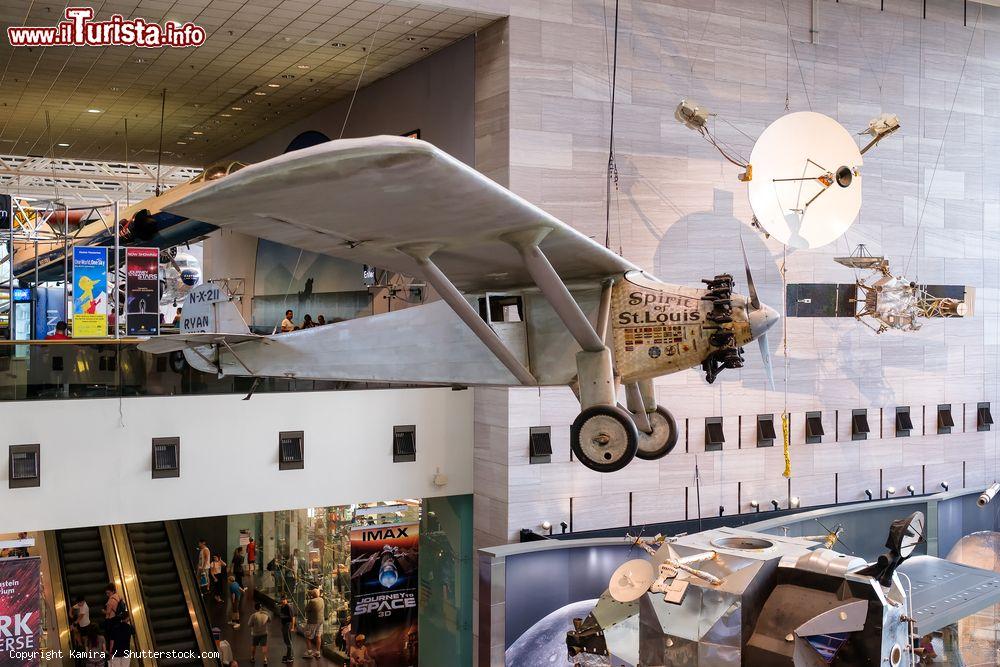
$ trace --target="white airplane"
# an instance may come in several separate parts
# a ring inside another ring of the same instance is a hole
[[[145,340],[139,349],[159,353],[182,350],[191,365],[204,371],[235,375],[437,384],[523,386],[571,385],[583,409],[571,427],[571,450],[584,465],[605,473],[623,468],[635,456],[651,460],[666,455],[677,442],[677,428],[668,410],[656,404],[652,379],[701,364],[710,383],[722,369],[742,367],[741,346],[758,339],[770,378],[766,332],[780,317],[758,299],[748,270],[749,297],[732,294],[732,275],[715,276],[704,290],[666,284],[444,152],[421,140],[381,136],[334,141],[288,153],[243,169],[166,205],[168,213],[270,240],[422,278],[442,299],[394,312],[299,331],[254,336],[221,289],[209,283],[192,290],[184,304],[180,335]],[[626,407],[618,405],[617,385],[625,385]]]

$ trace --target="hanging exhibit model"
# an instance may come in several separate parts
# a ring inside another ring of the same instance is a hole
[[[759,300],[747,267],[749,297],[735,294],[733,276],[724,273],[705,280],[705,289],[666,284],[449,155],[421,140],[385,136],[331,141],[255,164],[166,205],[168,213],[297,247],[422,278],[442,300],[397,311],[289,333],[260,336],[251,334],[233,303],[214,285],[195,287],[184,304],[180,335],[142,343],[139,348],[160,353],[182,350],[193,367],[219,374],[438,384],[520,386],[571,385],[583,408],[570,429],[572,450],[585,466],[604,472],[619,470],[635,456],[652,460],[667,454],[677,442],[677,427],[669,411],[655,401],[652,380],[659,376],[701,366],[710,382],[724,369],[743,366],[742,346],[762,338],[780,316]],[[628,406],[618,405],[616,387],[623,383]],[[766,342],[760,345],[769,374],[770,363]]]
[[[573,619],[566,636],[569,664],[801,667],[876,665],[916,667],[923,652],[913,642],[1000,600],[1000,579],[996,573],[914,553],[924,539],[924,516],[919,511],[891,523],[885,545],[888,551],[873,563],[830,549],[840,534],[810,537],[779,536],[724,527],[679,537],[630,540],[650,557],[626,561],[612,575],[608,588],[587,616]]]
[[[785,245],[795,248],[819,248],[841,237],[856,220],[861,204],[861,176],[862,156],[884,138],[899,129],[898,117],[885,113],[871,120],[866,131],[872,138],[863,148],[859,148],[850,133],[834,119],[816,112],[797,112],[784,115],[769,125],[756,140],[748,160],[744,160],[715,136],[708,128],[708,121],[712,114],[692,101],[682,99],[675,112],[675,119],[698,132],[728,160],[745,170],[738,178],[746,183],[751,208],[754,214],[752,225]]]
[[[869,275],[856,278],[856,301],[855,318],[879,334],[889,331],[918,331],[922,325],[920,319],[969,317],[973,315],[974,287],[960,288],[962,299],[933,295],[928,287],[891,273],[888,260],[883,257],[870,255],[862,243],[849,257],[835,257],[835,262],[856,270],[870,270]]]

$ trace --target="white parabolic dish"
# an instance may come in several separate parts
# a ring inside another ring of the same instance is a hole
[[[751,152],[752,178],[747,185],[751,209],[764,231],[788,246],[799,248],[816,248],[826,245],[843,235],[856,219],[861,205],[861,180],[858,170],[863,162],[860,151],[852,135],[834,119],[816,112],[797,112],[784,115],[767,127],[757,140]],[[828,187],[818,179],[828,173],[835,177]],[[843,166],[852,172],[839,181],[836,177]],[[807,179],[803,180],[778,180],[774,179]]]
[[[638,599],[646,593],[656,578],[654,567],[649,561],[642,559],[634,559],[625,562],[616,569],[611,578],[609,585],[609,591],[613,599],[619,602],[631,602]]]

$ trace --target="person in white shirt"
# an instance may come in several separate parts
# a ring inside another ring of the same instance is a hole
[[[221,629],[217,627],[212,627],[212,633],[219,656],[220,661],[224,667],[235,667],[237,663],[234,659],[231,646],[228,641],[221,639]]]
[[[71,611],[72,624],[71,625],[71,633],[75,646],[83,646],[89,627],[91,623],[89,605],[83,597],[79,595],[76,599]]]
[[[285,313],[285,317],[281,324],[281,333],[289,332],[295,330],[295,325],[293,321],[293,311],[289,309]]]

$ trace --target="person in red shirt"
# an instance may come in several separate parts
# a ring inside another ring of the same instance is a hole
[[[67,323],[64,321],[59,321],[56,325],[54,333],[47,335],[45,340],[66,340],[71,337],[67,334]]]
[[[247,559],[248,569],[252,577],[255,571],[256,557],[256,544],[253,537],[250,537],[247,546]]]

